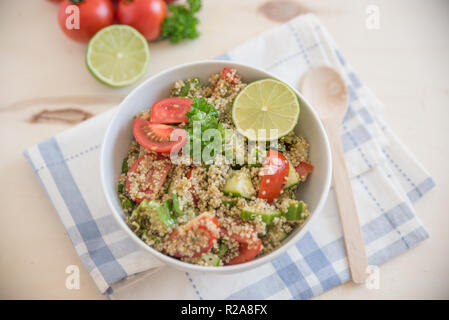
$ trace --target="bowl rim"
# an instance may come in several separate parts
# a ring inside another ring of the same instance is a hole
[[[325,129],[317,113],[311,105],[299,91],[290,85],[290,87],[306,105],[314,118],[323,137],[326,156],[328,164],[325,173],[325,181],[323,189],[317,205],[314,211],[305,222],[300,231],[294,236],[271,252],[251,261],[236,265],[215,267],[216,266],[202,266],[193,264],[176,259],[154,249],[138,237],[126,224],[120,213],[115,210],[113,199],[109,197],[107,191],[110,186],[106,183],[105,174],[105,164],[107,160],[105,154],[109,135],[121,109],[127,105],[129,99],[150,82],[157,78],[175,71],[179,69],[201,65],[210,65],[212,69],[216,64],[227,64],[238,70],[239,67],[249,68],[265,74],[269,77],[282,81],[279,77],[263,69],[246,64],[232,61],[222,60],[198,60],[177,65],[166,69],[148,78],[130,92],[126,96],[119,105],[111,119],[104,136],[102,143],[100,154],[100,173],[103,192],[114,217],[118,224],[137,245],[160,261],[176,268],[191,271],[214,273],[233,273],[254,268],[272,260],[284,252],[292,245],[298,241],[306,232],[321,211],[328,196],[331,184],[332,174],[332,161],[330,145]]]

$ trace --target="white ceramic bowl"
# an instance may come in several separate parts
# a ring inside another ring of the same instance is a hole
[[[300,239],[304,235],[312,221],[316,218],[326,199],[329,190],[331,179],[331,157],[329,143],[324,129],[317,114],[300,93],[294,89],[300,100],[301,107],[299,121],[295,129],[296,133],[306,138],[310,145],[310,161],[316,167],[305,183],[301,184],[298,191],[298,199],[304,200],[308,205],[311,215],[301,228],[294,230],[277,249],[270,253],[243,264],[219,267],[206,267],[186,263],[159,252],[146,244],[129,229],[125,222],[125,217],[117,193],[117,183],[121,170],[121,164],[132,138],[132,126],[133,118],[139,111],[149,108],[156,100],[169,96],[169,90],[175,81],[192,77],[199,77],[202,83],[207,83],[209,76],[213,73],[218,73],[225,67],[232,67],[236,69],[246,83],[268,77],[277,78],[273,75],[260,69],[237,63],[225,61],[200,61],[177,66],[160,73],[145,81],[128,95],[119,106],[106,132],[102,146],[100,164],[101,178],[106,198],[115,218],[120,226],[139,246],[167,264],[185,271],[199,271],[212,273],[226,273],[246,270],[271,260],[284,251],[287,247]]]

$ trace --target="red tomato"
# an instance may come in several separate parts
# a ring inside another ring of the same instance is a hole
[[[188,122],[186,116],[186,112],[190,111],[190,107],[193,102],[191,99],[182,97],[170,97],[159,100],[155,103],[153,105],[151,109],[150,122],[154,123],[171,124],[184,122]]]
[[[120,0],[117,5],[117,20],[119,24],[124,24],[129,25],[137,29],[149,41],[158,38],[161,31],[161,25],[167,14],[167,6],[163,0]]]
[[[295,167],[295,169],[299,176],[302,177],[306,176],[309,173],[313,171],[314,167],[314,166],[310,164],[305,162],[301,162],[298,166]]]
[[[236,85],[240,80],[240,79],[239,75],[235,74],[232,77],[232,72],[230,68],[226,67],[224,67],[221,74],[221,79],[225,79],[232,85]]]
[[[285,186],[285,185],[289,170],[289,165],[288,161],[283,154],[275,150],[270,149],[268,153],[264,164],[261,170],[261,174],[262,176],[259,190],[258,195],[259,198],[265,199],[269,202],[271,202],[280,195],[281,191]]]
[[[254,259],[257,255],[261,249],[262,245],[262,240],[258,239],[257,243],[250,248],[249,248],[247,243],[241,243],[239,248],[240,252],[240,254],[236,257],[230,260],[226,265],[232,265],[244,263]]]
[[[170,252],[169,254],[175,257],[197,257],[204,253],[208,251],[213,247],[214,243],[219,237],[219,232],[218,223],[215,217],[206,214],[202,214],[189,222],[187,224],[180,227],[172,232],[167,240],[168,245],[175,244],[175,246],[181,244],[186,240],[183,238],[187,236],[187,231],[193,230],[199,236],[205,236],[208,238],[206,244],[202,246],[199,250],[189,255],[181,254],[177,252]]]
[[[139,174],[139,164],[143,161],[159,162],[157,167],[161,167],[157,171],[150,167],[146,176],[146,182],[149,186],[147,189],[143,190],[140,187],[139,190],[145,193],[145,197],[141,198],[134,198],[133,200],[139,203],[145,199],[152,200],[152,194],[156,194],[162,187],[169,172],[171,168],[171,164],[170,159],[161,155],[151,155],[144,155],[137,159],[133,165],[129,170],[127,175],[126,186],[127,191],[129,192],[131,187],[131,183],[129,178],[132,173],[136,173]],[[154,176],[157,176],[157,179],[154,179]]]
[[[196,207],[198,203],[198,200],[195,193],[194,192],[194,188],[192,185],[191,188],[189,190],[192,196],[194,204],[195,204]],[[186,173],[186,177],[189,179],[191,178],[192,172],[195,168],[194,166],[192,167],[191,167],[189,171]]]
[[[101,29],[112,24],[114,21],[114,9],[112,3],[108,0],[78,0],[76,1],[64,0],[59,4],[58,17],[59,25],[65,34],[75,41],[86,42],[96,33]],[[70,6],[76,6],[78,10],[75,9]],[[77,13],[79,10],[79,16]]]
[[[257,255],[261,249],[262,245],[262,241],[258,238],[256,243],[251,244],[251,248],[249,248],[249,239],[234,233],[229,236],[240,244],[239,248],[240,254],[229,261],[226,265],[231,265],[243,263],[247,262],[254,259]],[[227,234],[226,229],[222,228],[221,229],[222,234]]]
[[[185,130],[162,124],[155,124],[136,116],[133,123],[133,134],[137,142],[142,146],[148,150],[161,153],[177,152],[184,146],[187,141],[187,133]]]

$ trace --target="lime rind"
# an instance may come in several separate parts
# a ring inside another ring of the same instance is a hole
[[[150,56],[150,52],[147,40],[135,28],[125,25],[112,25],[102,29],[94,35],[88,44],[86,51],[86,56],[85,61],[88,69],[95,78],[106,85],[113,87],[121,87],[131,85],[144,76],[149,65]]]
[[[271,78],[265,78],[251,83],[240,92],[235,99],[232,110],[232,118],[238,132],[246,137],[250,140],[265,141],[275,140],[290,133],[295,127],[299,119],[300,107],[299,98],[290,86],[279,80]],[[264,129],[269,133],[271,129],[278,129],[278,134],[266,134],[263,136],[257,134],[259,129]],[[272,104],[268,106],[269,110],[265,115],[262,111],[262,104]]]

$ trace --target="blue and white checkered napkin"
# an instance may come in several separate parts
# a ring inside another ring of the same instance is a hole
[[[102,191],[99,174],[99,147],[113,110],[98,116],[29,149],[25,153],[53,204],[80,258],[102,293],[111,298],[166,298],[181,299],[185,298],[214,299],[236,298],[247,299],[306,299],[347,281],[350,277],[334,194],[332,189],[322,213],[313,223],[304,237],[273,261],[250,271],[233,275],[210,275],[183,272],[164,266],[135,245],[118,226],[112,217]],[[326,64],[337,68],[346,80],[350,95],[350,106],[342,127],[342,138],[365,240],[370,265],[379,265],[410,248],[428,236],[411,205],[434,186],[434,181],[379,118],[380,103],[362,83],[338,50],[328,33],[313,15],[304,15],[269,31],[224,54],[220,59],[242,62],[268,70],[296,88],[303,73],[314,65]]]

